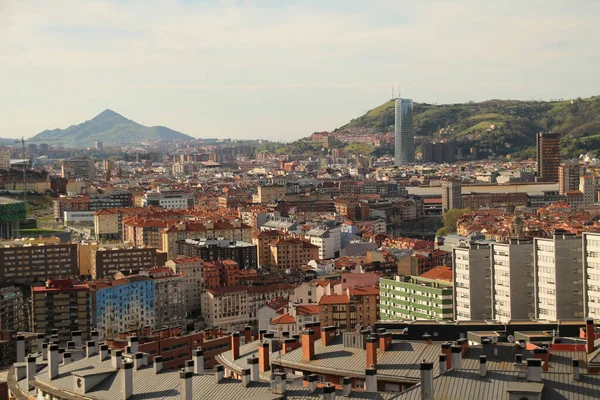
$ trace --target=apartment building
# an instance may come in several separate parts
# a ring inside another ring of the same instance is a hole
[[[458,209],[462,208],[462,182],[458,179],[450,179],[442,181],[442,210],[443,212],[454,209]]]
[[[584,283],[583,287],[584,297],[584,316],[592,318],[596,320],[600,320],[600,233],[583,233],[582,238],[582,255],[583,279]]]
[[[257,254],[257,249],[255,245],[247,242],[216,239],[207,239],[195,240],[187,239],[187,240],[177,240],[177,255],[187,257],[199,257],[205,261],[224,260],[232,260],[236,262],[241,269],[255,269],[258,267]]]
[[[296,285],[282,283],[278,284],[274,284],[262,286],[252,286],[247,288],[247,298],[249,325],[256,326],[258,322],[258,311],[266,305],[275,299],[280,298],[288,299],[290,295],[294,292]]]
[[[89,287],[87,283],[77,283],[69,279],[48,279],[44,286],[31,286],[31,319],[30,326],[34,332],[47,333],[56,330],[60,342],[64,343],[71,340],[71,332],[79,331],[83,340],[90,338],[90,306]]]
[[[10,159],[11,161],[10,153],[11,152],[7,149],[0,149],[0,170],[9,170],[11,166]]]
[[[275,185],[271,186],[259,186],[257,195],[253,196],[253,203],[268,204],[274,203],[279,200],[284,199],[285,195],[285,186],[280,186]]]
[[[366,287],[362,288],[348,288],[345,293],[340,295],[326,295],[322,296],[319,302],[319,321],[323,327],[330,326],[337,326],[340,331],[346,331],[353,332],[358,324],[365,329],[367,326],[374,327],[375,323],[380,319],[379,308],[379,288]]]
[[[136,213],[135,209],[131,208],[104,208],[106,209],[99,210],[94,213],[94,225],[95,235],[98,240],[121,240],[123,237],[123,219],[132,214]]]
[[[583,317],[584,304],[583,299],[584,285],[582,247],[582,238],[573,234],[561,231],[555,231],[552,238],[534,238],[533,252],[534,270],[535,317],[552,321],[568,319],[579,319]]]
[[[533,319],[535,314],[534,301],[533,241],[527,240],[511,239],[510,243],[490,243],[490,260],[492,285],[491,296],[492,319],[505,323],[512,320],[527,319]]]
[[[490,259],[490,249],[488,244],[470,243],[468,247],[460,247],[452,249],[453,281],[453,289],[455,294],[454,311],[454,319],[459,320],[479,320],[491,318],[492,313],[491,306],[491,282]]]
[[[202,296],[202,315],[207,326],[218,327],[226,331],[231,331],[242,330],[248,323],[248,293],[246,287],[240,285],[233,287],[206,289]]]
[[[341,248],[341,228],[337,226],[335,227],[315,227],[311,229],[304,234],[305,239],[314,245],[318,247],[319,251],[318,257],[322,260],[339,257]]]
[[[258,266],[270,265],[271,261],[271,254],[270,245],[274,242],[285,237],[284,234],[276,230],[266,230],[268,231],[256,232],[252,238],[252,242],[257,248]]]
[[[200,315],[201,305],[202,300],[201,295],[205,288],[204,269],[204,261],[198,257],[193,257],[189,258],[180,258],[167,261],[166,267],[170,268],[173,273],[182,275],[182,289],[184,296],[185,310],[188,316],[196,316]]]
[[[181,209],[194,208],[195,204],[194,193],[170,191],[163,192],[145,193],[141,200],[142,207],[156,206],[167,209]]]
[[[304,265],[313,260],[319,260],[319,247],[304,240],[288,238],[287,239],[281,238],[269,244],[270,254],[269,265],[273,266],[280,269],[297,268]]]
[[[150,269],[147,274],[153,281],[154,285],[155,307],[155,328],[179,326],[185,326],[186,316],[186,311],[183,275],[174,273],[170,268],[164,267]]]
[[[99,332],[101,338],[114,337],[120,332],[149,326],[153,327],[156,323],[154,281],[148,277],[138,275],[116,280],[102,279],[90,283],[91,311],[92,324]]]
[[[0,287],[0,330],[23,332],[29,331],[29,316],[27,300],[24,295],[23,291],[20,287],[9,285],[10,286]]]
[[[94,180],[96,172],[95,165],[94,161],[90,159],[86,158],[76,159],[67,159],[62,162],[61,171],[61,177],[70,179],[74,180],[77,179]]]
[[[113,247],[100,247],[91,251],[91,257],[90,272],[92,279],[96,279],[109,278],[121,270],[134,270],[151,269],[157,266],[162,266],[167,261],[164,253],[157,253],[156,248],[145,248],[131,247],[127,248]]]
[[[381,278],[379,282],[380,298],[380,303],[379,307],[381,320],[453,320],[453,287],[452,282],[415,276],[405,276],[397,275],[392,279]]]
[[[215,260],[213,261],[208,261],[204,262],[204,284],[205,288],[210,289],[221,287],[225,287],[236,286],[240,284],[240,272],[237,262],[230,260]]]
[[[61,278],[74,277],[79,275],[79,271],[77,263],[77,244],[63,243],[56,244],[39,242],[36,244],[14,244],[3,247],[0,247],[0,282],[15,281],[22,282],[43,281],[53,278]]]

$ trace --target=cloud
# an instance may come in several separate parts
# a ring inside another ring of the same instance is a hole
[[[388,99],[392,86],[402,83],[403,91],[419,102],[454,102],[498,97],[523,98],[586,96],[598,91],[598,79],[589,66],[600,62],[595,38],[600,37],[598,2],[581,1],[577,7],[558,1],[501,2],[459,1],[277,1],[177,1],[137,0],[72,2],[67,0],[39,1],[5,0],[0,7],[0,43],[0,117],[9,124],[9,134],[29,136],[49,127],[64,126],[90,118],[107,104],[132,119],[170,126],[195,135],[216,131],[222,136],[247,136],[278,137],[285,130],[288,137],[300,137],[316,130],[331,129]],[[242,107],[243,120],[235,121],[236,116],[218,111]],[[265,110],[278,109],[277,118],[264,118]],[[236,97],[242,93],[252,94],[252,101]]]

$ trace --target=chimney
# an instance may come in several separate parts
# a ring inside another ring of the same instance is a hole
[[[274,394],[285,395],[287,390],[286,385],[286,373],[282,372],[276,372],[274,373],[273,373],[271,378],[272,386],[272,391]]]
[[[23,335],[17,335],[16,338],[16,362],[20,363],[25,361],[25,339]]]
[[[134,354],[138,353],[139,349],[139,338],[136,336],[130,336],[128,342],[128,344],[130,348],[130,354]]]
[[[65,351],[65,348],[59,348],[58,354],[59,366],[62,362],[63,360],[63,355]]]
[[[302,360],[305,362],[309,362],[315,358],[314,351],[314,344],[315,332],[312,330],[302,331]]]
[[[137,352],[136,354],[135,352],[133,359],[134,359],[133,362],[134,369],[137,370],[141,369],[142,366],[144,366],[143,353],[139,352]]]
[[[523,355],[521,354],[515,354],[515,364],[522,364],[523,362]]]
[[[305,376],[304,375],[304,380],[308,381],[307,382],[307,386],[310,393],[314,393],[317,389],[317,375],[315,374],[310,374]]]
[[[259,362],[259,358],[257,358],[254,354],[252,357],[248,357],[247,359],[247,363],[250,369],[251,373],[251,381],[255,382],[259,382],[260,381]]]
[[[352,378],[350,377],[344,377],[342,381],[343,392],[343,396],[348,397],[349,397],[352,391]]]
[[[198,348],[198,349],[192,351],[192,358],[194,362],[194,373],[197,375],[203,375],[204,373],[204,353],[202,348]]]
[[[381,332],[379,338],[379,349],[383,351],[387,351],[392,342],[392,336],[391,332]]]
[[[108,345],[104,344],[103,344],[99,346],[99,360],[102,361],[108,359]]]
[[[575,381],[579,381],[580,379],[580,362],[578,359],[574,359],[572,360],[573,372],[573,378]]]
[[[122,362],[122,351],[120,350],[115,350],[113,349],[111,353],[111,367],[115,369],[119,369]]]
[[[43,349],[43,345],[45,340],[45,337],[43,333],[38,333],[36,337],[37,352],[40,353],[42,353]]]
[[[314,332],[314,339],[321,337],[321,326],[320,322],[314,322],[310,323],[310,329],[308,330],[312,329]],[[309,324],[304,324],[307,325]]]
[[[262,330],[259,330],[258,339],[260,341],[262,341],[265,333],[266,333],[268,332],[264,329],[260,329]]]
[[[334,385],[333,386],[330,382],[326,382],[328,383],[323,387],[323,394],[322,399],[325,400],[335,400],[336,396],[336,389]]]
[[[55,379],[58,375],[59,367],[59,362],[58,345],[54,344],[51,344],[49,350],[49,358],[48,362],[49,366],[48,373],[49,371],[49,379],[51,380]]]
[[[96,343],[93,341],[88,341],[87,344],[87,358],[89,358],[95,355],[96,353]]]
[[[321,337],[322,341],[321,342],[323,346],[327,346],[332,344],[335,339],[336,333],[336,327],[334,326],[327,326],[322,329],[321,333]]]
[[[241,370],[242,374],[242,386],[244,387],[248,387],[251,381],[251,369],[249,368],[244,368]]]
[[[366,337],[366,367],[368,368],[377,367],[377,338],[373,336]]]
[[[252,340],[252,330],[251,326],[246,326],[244,329],[244,334],[245,344],[247,344],[251,342]]]
[[[179,375],[180,377],[180,400],[192,400],[192,379],[193,373],[188,371],[181,371]]]
[[[294,338],[285,338],[284,341],[282,351],[283,354],[286,354],[291,351],[299,347],[298,339]]]
[[[486,377],[487,373],[487,356],[483,355],[480,355],[479,360],[479,373],[480,377]]]
[[[53,344],[58,344],[59,342],[58,334],[53,334],[51,335],[50,336],[50,343]],[[55,331],[57,330],[52,330]]]
[[[259,368],[260,372],[269,371],[270,369],[270,363],[269,342],[267,341],[262,341],[260,342],[259,343],[258,351],[259,361]]]
[[[232,353],[232,360],[237,360],[240,356],[240,336],[239,332],[234,332],[230,337],[230,345]]]
[[[124,363],[120,365],[121,373],[121,400],[126,400],[133,396],[133,363]]]
[[[452,369],[451,345],[451,343],[446,342],[441,345],[441,348],[442,354],[446,355],[446,371]]]
[[[76,342],[74,341],[68,341],[66,345],[66,348],[69,349],[75,349],[76,347]],[[80,346],[79,348],[81,348]]]
[[[62,365],[66,365],[68,364],[72,361],[72,357],[70,352],[64,352],[63,354],[63,358]]]
[[[458,370],[461,369],[462,363],[462,350],[461,346],[457,345],[453,345],[452,347],[451,345],[451,357],[452,369]]]
[[[43,343],[42,346],[42,360],[46,361],[48,358],[48,348],[49,344],[47,343]]]
[[[184,369],[183,369],[185,372],[189,372],[193,373],[194,369],[194,361],[192,360],[186,360],[184,364]]]
[[[224,374],[224,367],[221,365],[216,365],[215,368],[215,378],[217,383],[219,383],[223,380]]]
[[[440,354],[439,357],[439,373],[440,375],[444,375],[447,371],[447,358],[446,354]]]
[[[28,390],[33,390],[33,387],[31,383],[35,378],[35,376],[37,372],[36,362],[36,358],[33,356],[28,356],[26,362],[27,360],[27,366],[26,375],[28,386]]]
[[[544,372],[548,372],[550,363],[550,356],[549,352],[547,348],[537,348],[535,349],[534,350],[534,358],[542,360],[542,367]]]
[[[531,382],[542,382],[542,368],[541,366],[542,360],[534,358],[528,358],[527,361],[527,380]]]
[[[591,353],[595,350],[594,341],[595,343],[595,338],[594,319],[592,318],[586,318],[586,349],[587,353]]]
[[[434,400],[433,372],[433,363],[424,361],[420,363],[421,387],[421,400]]]
[[[457,339],[457,344],[461,346],[461,351],[463,359],[464,358],[468,349],[468,339],[466,338],[462,338],[458,340]]]
[[[76,348],[81,348],[82,342],[82,332],[80,331],[73,331],[71,334],[72,341],[73,341]]]
[[[421,336],[425,344],[431,344],[432,342],[432,336],[429,334],[425,334]]]
[[[377,392],[378,385],[377,382],[377,370],[374,366],[366,369],[365,374],[365,389],[363,389],[367,392]]]
[[[162,356],[155,356],[153,360],[155,373],[157,374],[161,372],[162,370],[163,365],[163,361]]]

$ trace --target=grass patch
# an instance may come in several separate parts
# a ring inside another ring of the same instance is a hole
[[[64,231],[52,229],[44,228],[28,228],[24,229],[20,229],[20,233],[23,234],[48,234],[53,233],[64,232]]]

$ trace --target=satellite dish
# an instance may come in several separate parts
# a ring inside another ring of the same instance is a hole
[[[516,338],[512,335],[508,335],[507,337],[507,341],[510,343],[514,343],[515,339]]]
[[[366,330],[371,331],[374,329],[370,326],[367,326]]]
[[[355,326],[355,330],[360,331],[362,329],[362,325],[360,324],[356,324]]]
[[[491,337],[492,344],[493,343],[497,343],[498,341],[498,337],[496,336],[495,336]]]
[[[526,347],[525,342],[519,342],[519,346],[523,349]]]

